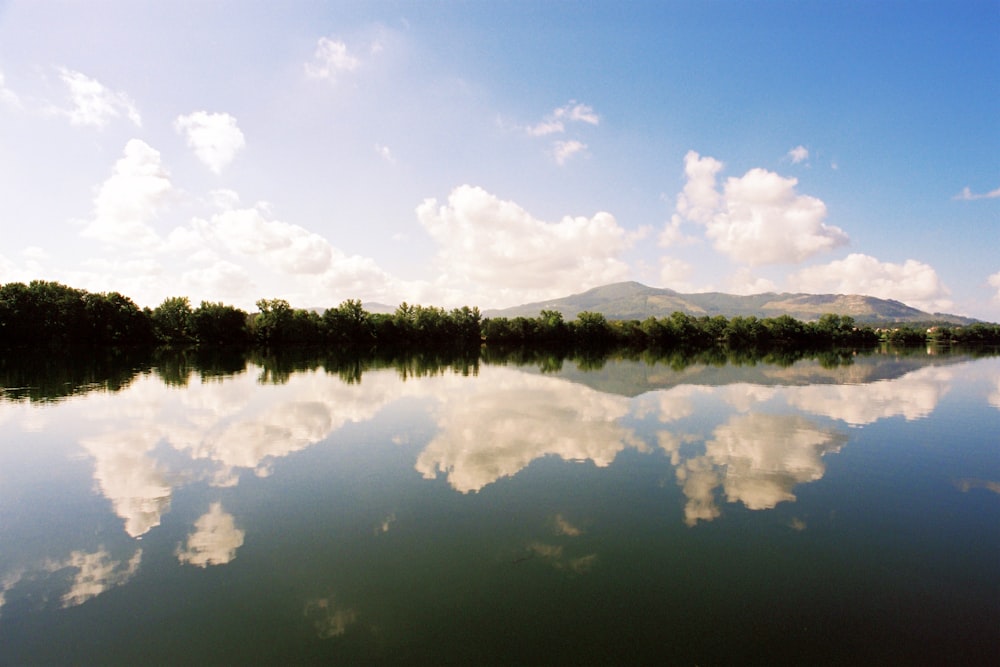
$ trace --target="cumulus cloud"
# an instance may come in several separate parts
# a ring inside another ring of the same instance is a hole
[[[211,505],[209,511],[195,522],[195,532],[189,535],[184,549],[178,547],[176,554],[180,562],[204,568],[209,566],[229,563],[235,558],[237,550],[244,544],[245,531],[237,528],[233,516],[222,509],[221,503],[216,502]]]
[[[717,190],[717,176],[724,166],[722,162],[710,157],[702,157],[694,151],[689,151],[684,157],[685,186],[678,196],[676,206],[677,214],[683,219],[707,225],[711,221],[720,206],[721,195]]]
[[[553,143],[553,154],[556,161],[560,166],[564,165],[572,156],[583,151],[587,148],[586,144],[576,140],[571,140],[567,141],[558,141]]]
[[[686,234],[680,229],[684,221],[681,216],[675,213],[660,233],[658,240],[659,245],[663,247],[668,247],[688,245],[695,243],[699,240],[695,237]]]
[[[690,150],[685,157],[685,172],[687,182],[677,201],[676,213],[684,219],[704,225],[708,236],[717,250],[740,262],[752,265],[800,262],[816,254],[830,250],[847,243],[848,237],[840,228],[825,224],[826,206],[820,199],[796,193],[797,179],[784,177],[760,168],[751,169],[743,177],[729,177],[719,193],[716,180],[723,166],[721,162]]]
[[[679,292],[687,292],[694,291],[694,287],[688,280],[691,275],[694,267],[689,263],[679,259],[671,257],[660,257],[660,272],[659,276],[661,285]]]
[[[234,117],[226,113],[209,113],[205,111],[197,111],[190,114],[178,116],[174,124],[175,130],[185,136],[189,147],[193,149],[197,157],[214,172],[218,174],[233,160],[235,156],[245,145],[245,138]]]
[[[261,206],[250,208],[226,210],[212,216],[210,220],[195,220],[196,229],[206,238],[214,240],[237,254],[256,257],[272,268],[285,273],[296,274],[320,274],[330,267],[334,251],[324,238],[297,225],[266,218]]]
[[[931,266],[910,258],[902,264],[882,262],[871,256],[855,253],[841,260],[836,260],[827,264],[805,268],[790,276],[788,282],[791,288],[798,291],[820,293],[860,294],[899,301],[930,312],[938,312],[951,306],[950,293]]]
[[[997,290],[997,292],[993,298],[1000,301],[1000,270],[996,273],[991,275],[986,279],[989,285]]]
[[[728,284],[727,291],[736,294],[746,295],[767,293],[777,291],[777,286],[773,281],[759,276],[754,276],[750,270],[746,268],[738,269],[729,279]]]
[[[388,299],[396,287],[402,287],[402,283],[380,267],[373,259],[356,255],[348,255],[335,250],[329,268],[317,278],[323,294],[328,295],[333,294],[352,295],[352,298],[362,297],[366,299],[379,300]]]
[[[799,145],[792,149],[786,154],[793,164],[801,163],[809,158],[809,152],[807,148],[801,145]]]
[[[984,199],[1000,198],[1000,188],[984,193],[973,193],[969,187],[965,187],[960,193],[952,198],[956,200],[969,201]]]
[[[95,202],[93,218],[86,223],[81,233],[85,236],[97,239],[107,243],[126,246],[151,246],[159,241],[159,237],[149,224],[173,190],[168,171],[161,164],[160,153],[141,140],[131,139],[125,147],[123,157],[116,162],[112,175],[100,186]]]
[[[568,216],[557,222],[548,222],[537,219],[514,202],[502,200],[478,187],[463,185],[453,190],[446,205],[440,207],[435,199],[425,200],[416,210],[419,221],[439,246],[438,261],[450,282],[504,291],[509,299],[557,297],[585,287],[623,280],[628,274],[628,267],[619,257],[632,241],[610,213],[600,212],[589,218]]]
[[[181,284],[184,289],[184,293],[192,295],[192,302],[196,303],[202,300],[217,300],[223,296],[227,299],[241,300],[245,298],[252,298],[260,296],[253,291],[255,284],[246,268],[227,260],[220,259],[213,262],[207,266],[188,270],[181,275]]]
[[[355,71],[360,64],[359,59],[349,53],[347,46],[344,42],[325,37],[321,37],[318,41],[313,61],[305,65],[305,71],[308,77],[335,81],[341,73]]]
[[[68,117],[72,125],[104,127],[111,121],[124,115],[136,126],[141,126],[141,117],[133,101],[124,93],[110,90],[98,81],[79,72],[60,67],[60,78],[68,87],[73,108],[56,111]]]

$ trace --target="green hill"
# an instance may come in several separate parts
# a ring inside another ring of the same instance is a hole
[[[667,317],[677,310],[693,316],[738,316],[775,317],[786,314],[803,321],[812,321],[827,313],[852,316],[858,323],[878,324],[901,323],[947,323],[961,325],[975,323],[974,319],[953,315],[925,312],[897,301],[859,295],[822,295],[779,293],[768,293],[744,296],[713,292],[684,294],[668,289],[650,287],[637,282],[622,282],[594,288],[585,292],[561,298],[485,312],[486,317],[537,317],[542,310],[558,311],[567,319],[574,319],[582,311],[600,312],[610,319],[645,319],[650,316]]]

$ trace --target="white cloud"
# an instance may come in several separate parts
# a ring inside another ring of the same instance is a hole
[[[902,264],[882,262],[871,256],[855,253],[841,260],[836,260],[827,264],[805,268],[790,276],[788,282],[792,290],[817,293],[861,294],[880,298],[897,300],[909,305],[932,312],[939,312],[954,305],[948,297],[950,293],[931,266],[910,258]]]
[[[1000,300],[1000,270],[996,273],[991,275],[986,279],[989,285],[997,290],[997,292],[994,296],[994,299]]]
[[[692,150],[685,155],[685,171],[688,181],[678,197],[676,209],[681,218],[705,225],[707,235],[717,250],[740,262],[752,265],[800,262],[816,254],[830,250],[846,243],[849,238],[839,227],[825,225],[826,208],[822,200],[795,192],[797,181],[759,168],[752,169],[740,178],[729,177],[721,193],[717,190],[716,177],[722,167],[722,163],[710,157],[703,158]]]
[[[576,140],[570,140],[568,141],[558,141],[553,143],[553,152],[556,162],[560,165],[564,165],[569,158],[578,153],[585,150],[587,146],[581,142]]]
[[[593,125],[598,125],[600,121],[599,117],[590,106],[572,100],[566,105],[553,111],[553,116],[558,119],[565,119],[576,122],[582,122]]]
[[[729,278],[727,290],[731,293],[744,295],[757,294],[777,291],[777,286],[773,281],[759,276],[754,276],[748,268],[740,268]]]
[[[348,256],[335,250],[329,267],[318,279],[319,290],[316,297],[324,296],[328,298],[334,294],[340,294],[347,298],[362,298],[366,300],[381,300],[390,299],[394,288],[402,285],[392,275],[381,269],[375,261],[370,258],[354,255]]]
[[[112,91],[98,81],[78,72],[60,67],[60,77],[69,89],[73,108],[66,110],[57,110],[68,117],[73,125],[104,127],[113,119],[120,117],[124,114],[135,126],[142,126],[141,117],[134,103],[125,93]]]
[[[265,218],[260,207],[222,211],[212,216],[210,221],[196,220],[195,225],[204,238],[213,240],[235,253],[258,258],[272,268],[287,274],[318,274],[328,270],[335,251],[324,238],[297,225]]]
[[[318,41],[313,62],[305,64],[305,72],[310,77],[335,81],[340,73],[354,71],[360,65],[360,61],[348,52],[348,48],[344,42],[330,39],[322,36]]]
[[[663,247],[680,246],[689,245],[698,242],[697,237],[687,235],[680,229],[684,221],[681,216],[675,213],[671,217],[670,221],[665,225],[658,238],[659,245]]]
[[[689,292],[694,291],[693,285],[688,280],[692,273],[693,269],[692,265],[680,259],[665,256],[660,258],[660,285],[679,292]]]
[[[565,105],[554,110],[538,123],[525,129],[532,136],[546,136],[550,134],[563,133],[566,129],[566,122],[579,122],[597,126],[601,119],[590,106],[572,100]]]
[[[799,145],[792,149],[787,153],[787,157],[795,164],[801,163],[809,158],[809,153],[808,149],[801,145]]]
[[[385,145],[381,144],[375,144],[375,151],[386,161],[391,164],[395,164],[396,160],[389,147]]]
[[[237,550],[244,544],[245,531],[237,528],[233,516],[222,509],[221,503],[217,502],[211,505],[209,511],[195,522],[195,532],[189,535],[184,549],[177,548],[176,555],[180,562],[204,568],[209,566],[229,563],[235,558]]]
[[[20,97],[13,91],[6,86],[5,77],[2,71],[0,71],[0,103],[13,108],[20,108],[21,104]]]
[[[531,136],[545,136],[550,134],[561,133],[565,131],[565,125],[561,121],[553,119],[548,119],[526,129]]]
[[[175,130],[185,135],[188,144],[195,152],[196,156],[214,172],[218,174],[233,160],[235,156],[245,145],[245,138],[234,117],[226,113],[209,113],[205,111],[197,111],[190,114],[178,116],[174,124]]]
[[[453,189],[446,206],[439,206],[435,199],[425,200],[416,210],[419,221],[439,245],[438,260],[446,280],[451,284],[472,285],[493,290],[491,296],[505,298],[515,302],[523,298],[546,298],[564,295],[588,287],[625,279],[629,272],[627,265],[618,258],[632,240],[610,213],[600,212],[589,218],[568,216],[555,223],[538,220],[514,202],[501,200],[479,187],[464,185]]]
[[[965,187],[960,193],[952,198],[956,200],[969,201],[984,199],[989,199],[1000,198],[1000,188],[984,193],[978,194],[972,192],[969,187]]]
[[[186,271],[181,275],[180,282],[185,294],[190,295],[192,302],[196,304],[203,300],[212,301],[222,300],[227,303],[242,302],[246,299],[253,299],[261,296],[252,291],[256,286],[246,268],[226,260],[216,260],[207,266]]]
[[[676,210],[680,218],[703,224],[709,223],[718,208],[721,197],[716,188],[716,177],[723,167],[723,163],[711,157],[701,157],[696,151],[688,151],[684,158],[686,183],[677,199]],[[679,225],[679,221],[672,220],[670,224]]]
[[[168,171],[160,164],[160,153],[141,140],[133,139],[126,144],[123,157],[116,162],[112,175],[101,186],[95,199],[93,218],[87,222],[81,233],[86,236],[108,243],[127,246],[149,246],[158,242],[159,237],[149,224],[159,207],[168,197],[173,190]]]

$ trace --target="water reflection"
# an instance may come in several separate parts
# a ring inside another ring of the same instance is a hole
[[[438,433],[417,458],[416,470],[429,480],[444,472],[452,488],[463,493],[476,491],[502,478],[514,475],[535,460],[551,454],[568,461],[589,461],[599,467],[607,467],[624,447],[646,448],[644,444],[618,422],[630,412],[628,398],[601,393],[559,378],[529,375],[508,368],[488,368],[480,372],[487,380],[455,392],[438,394]]]
[[[179,562],[204,568],[210,565],[221,565],[231,562],[236,556],[237,550],[243,545],[245,532],[237,528],[234,517],[222,509],[221,503],[217,502],[212,504],[208,512],[200,517],[194,524],[195,532],[190,534],[183,549],[179,547],[176,553]]]
[[[877,381],[869,384],[843,385],[816,385],[788,388],[788,403],[804,411],[833,418],[854,426],[870,424],[881,419],[900,416],[910,421],[927,417],[935,408],[943,396],[949,391],[954,375],[950,368],[929,367],[914,371],[898,379]]]
[[[574,363],[437,367],[324,366],[313,359],[211,374],[186,361],[169,365],[169,372],[138,372],[115,390],[73,391],[56,401],[0,400],[6,447],[0,447],[0,511],[0,638],[8,641],[36,617],[39,638],[56,626],[50,614],[103,597],[76,616],[110,634],[137,607],[137,594],[168,603],[162,614],[224,624],[232,637],[245,637],[245,611],[224,622],[218,610],[260,603],[252,610],[263,645],[285,631],[305,654],[347,664],[374,662],[373,653],[338,653],[377,643],[384,652],[497,626],[498,619],[556,637],[559,625],[542,620],[564,608],[591,610],[570,618],[598,634],[619,612],[648,631],[664,600],[677,600],[677,609],[655,619],[664,627],[684,616],[691,601],[748,600],[792,572],[783,592],[797,615],[806,598],[792,599],[827,575],[823,568],[850,557],[836,540],[880,539],[884,520],[903,553],[925,538],[928,514],[951,535],[986,535],[983,507],[1000,493],[992,457],[1000,404],[996,360],[938,357],[838,358],[836,364],[806,358],[785,366],[691,362],[677,370],[649,360],[610,359],[586,372]],[[870,462],[882,466],[879,479],[889,478],[900,452],[908,453],[907,474],[924,475],[918,482],[893,477],[893,498],[868,489],[862,503],[852,501]],[[934,581],[921,560],[873,581],[852,571],[838,581],[888,587],[916,572],[915,581]],[[983,430],[968,429],[945,456],[933,451],[949,428],[978,408]],[[905,518],[899,503],[924,502],[917,518],[896,528],[880,501]],[[972,571],[996,553],[966,540]],[[711,635],[714,610],[701,610],[689,629]],[[484,662],[473,632],[465,642],[464,663]],[[926,446],[907,449],[915,429],[933,429]],[[957,562],[945,544],[925,562]],[[858,601],[834,595],[836,614]],[[411,662],[434,662],[417,649]],[[510,663],[531,662],[531,655],[513,655]],[[280,662],[279,648],[260,661]],[[223,597],[202,607],[200,595]],[[587,607],[609,597],[608,609]]]
[[[23,607],[45,608],[52,597],[58,597],[63,608],[80,605],[112,588],[126,584],[136,575],[142,559],[142,549],[136,549],[128,559],[115,559],[109,550],[102,546],[94,552],[75,550],[66,558],[59,560],[47,559],[7,573],[0,582],[0,619],[3,615],[3,609],[8,603]]]
[[[734,416],[713,431],[713,438],[705,443],[705,454],[678,461],[679,439],[665,435],[660,438],[661,445],[675,460],[677,478],[688,500],[685,509],[685,524],[694,525],[700,520],[711,520],[719,516],[720,512],[715,502],[716,489],[721,486],[727,501],[741,503],[751,510],[771,509],[781,502],[796,500],[792,490],[796,485],[821,479],[825,470],[821,457],[829,453],[839,452],[848,437],[831,430],[819,428],[809,420],[798,415],[749,414]]]
[[[353,609],[339,605],[333,595],[328,597],[310,600],[306,603],[303,614],[312,623],[318,638],[323,639],[329,639],[343,635],[347,632],[348,628],[357,621],[357,612]]]

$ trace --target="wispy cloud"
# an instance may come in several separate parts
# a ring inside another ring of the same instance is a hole
[[[98,81],[79,72],[60,67],[60,77],[68,88],[73,107],[69,109],[56,109],[58,113],[67,116],[73,125],[103,128],[113,119],[125,116],[136,126],[142,126],[141,117],[132,99],[123,92],[112,91]]]
[[[318,41],[312,62],[305,64],[305,72],[310,78],[325,79],[331,81],[336,81],[340,74],[356,70],[360,65],[360,60],[348,52],[348,47],[343,41],[335,40],[322,36]]]
[[[576,140],[571,140],[567,141],[556,141],[553,145],[553,154],[556,161],[560,166],[564,165],[572,156],[583,151],[587,148],[586,144]]]
[[[0,70],[0,103],[13,108],[20,108],[21,104],[20,97],[13,91],[6,86],[4,73]]]
[[[988,192],[979,194],[972,192],[969,187],[965,187],[959,194],[953,197],[954,200],[969,201],[984,199],[989,199],[1000,198],[1000,188],[998,188]]]
[[[792,149],[786,154],[793,164],[798,164],[808,159],[810,154],[807,148],[801,145],[799,145]]]
[[[376,144],[375,149],[376,153],[380,156],[387,162],[390,164],[395,164],[396,160],[394,155],[389,147],[383,144]]]
[[[600,123],[600,116],[588,105],[579,103],[571,99],[567,104],[557,108],[543,118],[543,120],[534,125],[527,127],[526,131],[532,136],[546,136],[552,134],[562,133],[566,131],[566,123],[570,122],[577,123],[583,123],[596,126]]]

